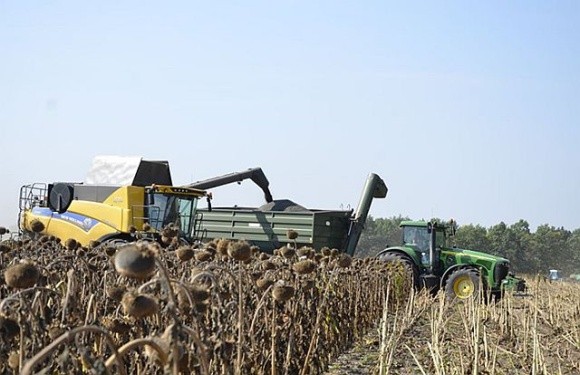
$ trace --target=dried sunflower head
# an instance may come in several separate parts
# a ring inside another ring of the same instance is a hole
[[[272,295],[275,300],[280,302],[284,302],[289,300],[290,299],[294,296],[295,291],[294,287],[280,283],[276,283],[272,290]]]
[[[233,259],[239,261],[246,261],[250,259],[252,255],[251,247],[249,243],[245,241],[233,241],[232,243],[231,241],[227,250],[228,255]]]
[[[139,246],[138,244],[132,243],[119,248],[115,255],[114,260],[115,268],[119,274],[128,277],[141,280],[145,279],[152,275],[155,270],[155,252],[146,246]]]
[[[14,265],[10,267],[5,271],[4,276],[5,281],[8,286],[21,289],[29,288],[35,285],[38,280],[40,276],[40,272],[33,262],[29,261],[24,261],[24,262]]]
[[[132,292],[127,292],[123,297],[121,303],[124,309],[124,313],[135,318],[141,318],[149,316],[154,314],[158,312],[159,308],[158,302],[153,296],[144,294],[139,294]]]

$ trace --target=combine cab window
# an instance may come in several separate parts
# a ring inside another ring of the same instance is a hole
[[[179,228],[182,235],[187,237],[191,231],[192,220],[197,204],[197,198],[189,196],[185,197],[180,197],[175,195],[155,194],[154,201],[154,205],[149,207],[149,222],[156,230],[160,231],[166,226],[172,224]]]
[[[188,197],[184,199],[178,199],[178,203],[180,222],[180,228],[184,236],[189,237],[190,233],[192,233],[193,218],[195,214],[197,203],[197,198]]]

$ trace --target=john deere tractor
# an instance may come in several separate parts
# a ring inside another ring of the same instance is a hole
[[[525,281],[517,278],[510,273],[510,261],[504,258],[481,252],[456,248],[447,245],[447,237],[455,233],[455,222],[445,223],[418,221],[404,221],[400,224],[403,233],[402,244],[398,246],[388,247],[376,256],[380,259],[388,262],[401,263],[412,285],[416,288],[428,288],[434,293],[442,289],[450,300],[463,300],[479,296],[494,297],[497,301],[506,290],[521,291],[525,290]]]

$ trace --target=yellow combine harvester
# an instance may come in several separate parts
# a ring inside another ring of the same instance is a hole
[[[198,199],[207,195],[204,190],[193,188],[172,186],[169,164],[165,161],[147,161],[137,157],[98,156],[94,159],[92,168],[84,183],[38,183],[22,186],[20,193],[19,228],[22,234],[37,232],[40,226],[42,234],[52,235],[64,241],[72,237],[82,245],[86,246],[92,241],[104,242],[108,241],[121,242],[134,241],[136,233],[152,239],[160,239],[162,230],[169,227],[174,229],[180,238],[190,242],[192,234]]]

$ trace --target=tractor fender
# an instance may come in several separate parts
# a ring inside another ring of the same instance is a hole
[[[440,280],[440,288],[444,288],[447,280],[449,276],[450,275],[457,270],[464,269],[473,269],[479,271],[481,270],[479,268],[472,265],[466,264],[457,264],[448,268],[443,274]]]

